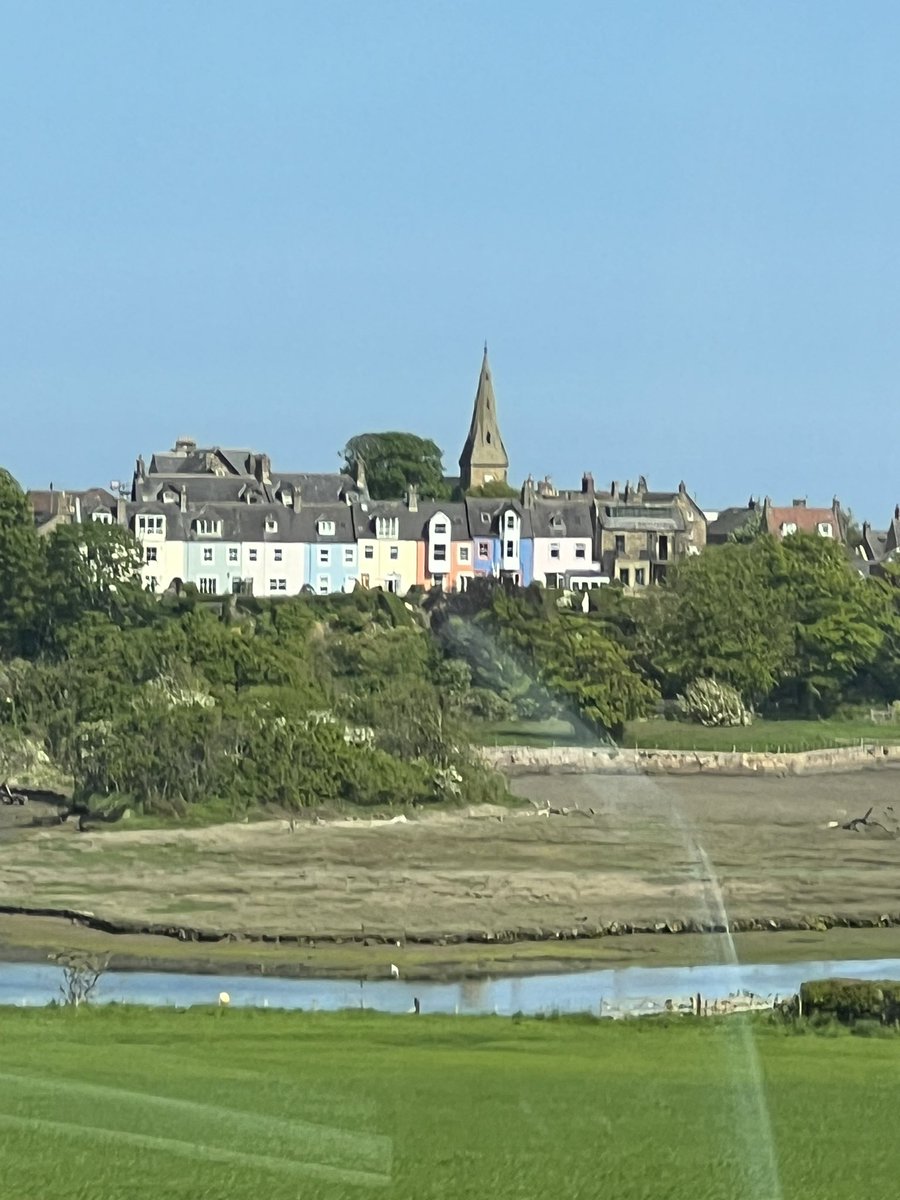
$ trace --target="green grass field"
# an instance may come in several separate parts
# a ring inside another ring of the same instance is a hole
[[[655,718],[630,723],[620,745],[630,748],[719,751],[737,751],[793,752],[841,746],[861,742],[900,742],[900,723],[877,724],[867,719],[793,720],[755,720],[751,727],[711,728],[691,723]],[[576,730],[568,721],[555,719],[544,721],[518,721],[488,724],[479,728],[480,741],[486,745],[525,745],[542,747],[591,745],[596,743],[585,732]]]
[[[896,1200],[900,1167],[895,1121],[900,1039],[787,1034],[771,1026],[730,1021],[670,1024],[379,1016],[372,1014],[288,1014],[271,1011],[135,1010],[0,1010],[0,1176],[4,1195],[21,1200],[270,1200],[388,1195],[406,1200],[552,1197],[689,1200]]]

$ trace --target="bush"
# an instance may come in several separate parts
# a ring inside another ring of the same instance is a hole
[[[677,710],[680,718],[707,726],[745,726],[752,724],[752,713],[745,705],[739,692],[729,684],[721,683],[714,679],[701,678],[694,681],[686,687],[684,694],[677,698]]]
[[[865,981],[849,979],[828,979],[804,982],[800,989],[801,1012],[811,1020],[836,1019],[844,1023],[870,1022],[875,1021],[881,1024],[892,1024],[900,1020],[900,981]]]

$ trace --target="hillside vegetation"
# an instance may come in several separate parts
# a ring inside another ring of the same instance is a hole
[[[714,547],[673,567],[667,585],[633,598],[615,586],[590,593],[590,613],[561,608],[556,593],[476,579],[464,594],[399,597],[377,591],[271,600],[200,597],[190,585],[178,596],[153,597],[139,587],[140,547],[124,528],[100,524],[61,526],[39,538],[24,494],[8,472],[0,475],[0,780],[24,760],[41,765],[45,778],[70,777],[76,799],[131,805],[176,818],[201,805],[229,817],[264,806],[429,804],[503,799],[504,783],[485,768],[473,747],[492,725],[565,719],[577,740],[622,739],[628,725],[705,679],[729,686],[734,710],[810,718],[832,715],[847,704],[893,702],[900,694],[900,571],[891,568],[884,579],[862,579],[851,570],[842,549],[825,538],[799,537]]]

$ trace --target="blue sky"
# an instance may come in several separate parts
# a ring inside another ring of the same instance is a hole
[[[586,467],[602,482],[645,475],[659,489],[685,480],[705,507],[744,502],[751,493],[829,503],[833,494],[879,525],[899,500],[900,278],[900,6],[892,2],[506,2],[362,3],[22,0],[0,5],[0,459],[28,486],[83,486],[129,475],[136,455],[169,446],[177,435],[265,450],[285,469],[332,469],[345,439],[358,432],[399,427],[436,438],[452,470],[467,429],[484,339],[488,339],[503,430],[517,482],[530,472],[575,487]]]

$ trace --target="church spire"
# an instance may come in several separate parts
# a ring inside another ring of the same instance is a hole
[[[462,489],[467,490],[495,481],[506,482],[509,462],[500,431],[498,421],[486,341],[469,433],[459,460]]]

